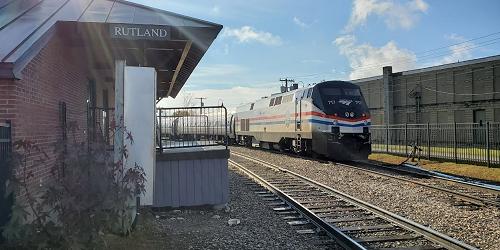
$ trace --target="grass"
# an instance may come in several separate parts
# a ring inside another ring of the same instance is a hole
[[[420,166],[426,169],[456,175],[462,176],[489,181],[500,182],[500,168],[490,168],[482,166],[473,165],[467,164],[459,164],[448,162],[442,162],[425,160],[421,160],[419,163]],[[385,154],[374,153],[370,155],[369,159],[372,160],[392,164],[399,164],[406,160],[406,157],[396,156]]]
[[[457,150],[456,155],[459,161],[463,161],[476,162],[480,164],[482,163],[486,164],[487,160],[488,151],[486,149],[482,148],[471,147],[467,148],[462,147],[458,147]],[[449,160],[454,159],[455,153],[453,147],[430,147],[430,154],[432,158],[436,158],[445,159]],[[389,145],[389,153],[400,154],[406,154],[405,146],[401,145]],[[490,149],[489,151],[492,164],[499,164],[500,160],[500,150]],[[383,153],[387,150],[386,145],[378,144],[372,144],[372,148],[374,152],[378,152]],[[420,153],[421,157],[427,157],[428,153],[428,148],[424,146],[421,146],[422,151]],[[409,152],[411,151],[411,147],[407,147]]]

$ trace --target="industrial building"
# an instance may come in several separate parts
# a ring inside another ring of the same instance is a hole
[[[351,81],[361,87],[371,112],[373,125],[414,123],[463,123],[500,122],[500,55],[448,64],[413,70],[393,73],[391,66],[383,67],[383,75]]]

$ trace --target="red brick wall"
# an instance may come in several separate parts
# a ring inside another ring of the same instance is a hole
[[[22,71],[22,80],[0,80],[0,120],[11,119],[13,127],[13,141],[26,139],[36,143],[50,158],[41,164],[33,164],[30,168],[35,177],[31,182],[36,185],[44,184],[52,180],[51,169],[55,161],[53,150],[55,145],[62,137],[62,131],[60,120],[59,101],[65,101],[67,108],[67,123],[75,122],[79,125],[78,137],[81,141],[84,137],[84,131],[86,127],[86,105],[88,80],[87,75],[87,64],[82,54],[73,53],[55,38],[40,51]],[[35,155],[31,160],[37,159],[41,155]]]

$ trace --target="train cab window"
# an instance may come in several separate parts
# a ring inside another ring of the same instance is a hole
[[[332,96],[337,96],[342,95],[341,89],[339,88],[325,88],[321,89],[322,94]]]
[[[347,96],[361,96],[360,90],[358,89],[349,89],[345,88],[347,89],[342,89],[344,90],[344,94]]]
[[[313,88],[311,88],[308,90],[307,97],[308,98],[310,98],[312,96]]]
[[[305,90],[302,92],[301,99],[304,99],[306,96],[307,90]]]
[[[254,106],[255,103],[251,103],[250,110],[253,110]]]
[[[275,102],[274,105],[278,105],[281,104],[282,98],[282,96],[277,97],[275,98]]]
[[[270,100],[269,107],[270,107],[274,105],[274,102],[275,98],[273,98]]]

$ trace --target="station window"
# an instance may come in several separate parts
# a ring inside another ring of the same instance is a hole
[[[281,104],[282,98],[282,96],[278,96],[280,97],[276,97],[274,105],[278,105]]]
[[[272,98],[270,101],[269,105],[270,107],[274,105],[274,102],[275,98]]]
[[[254,106],[255,103],[251,103],[250,110],[253,110]]]

